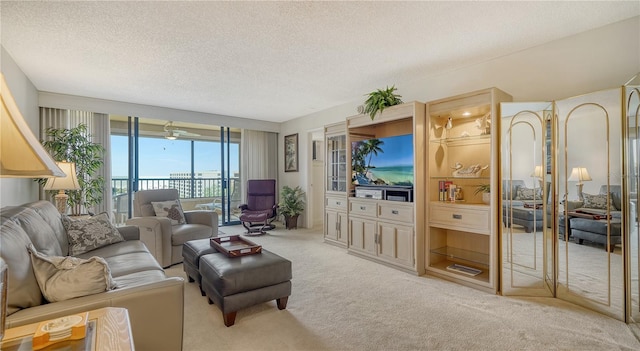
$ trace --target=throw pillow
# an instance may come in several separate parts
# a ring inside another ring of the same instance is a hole
[[[540,200],[541,198],[541,189],[530,188],[524,187],[520,186],[522,187],[518,187],[516,191],[516,195],[515,199],[520,200]]]
[[[613,206],[613,202],[608,194],[602,194],[594,195],[583,192],[583,203],[582,207],[587,208],[607,210],[607,200],[611,204],[609,210],[612,211],[616,211],[615,207]]]
[[[58,256],[47,256],[37,251],[31,243],[27,248],[30,256],[35,276],[41,291],[46,300],[50,302],[61,301],[83,296],[95,294],[114,289],[117,287],[111,275],[110,270],[106,262],[103,258],[94,256],[88,259],[84,259],[68,256],[64,257]]]
[[[65,215],[61,218],[67,234],[69,243],[69,255],[74,256],[114,243],[124,241],[123,237],[118,230],[114,227],[106,213],[102,213],[86,219],[77,220]]]
[[[172,225],[181,224],[186,224],[183,211],[180,204],[179,200],[170,200],[172,201],[156,202],[150,202],[153,206],[156,217],[166,217],[170,219]]]

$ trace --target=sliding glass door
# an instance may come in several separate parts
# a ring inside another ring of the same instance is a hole
[[[239,223],[237,210],[240,202],[241,186],[239,179],[239,153],[240,131],[223,127],[172,122],[132,117],[111,116],[112,166],[112,192],[114,200],[114,216],[116,224],[122,224],[134,214],[130,211],[132,194],[137,190],[160,189],[178,189],[184,210],[212,210],[218,212],[220,225]]]

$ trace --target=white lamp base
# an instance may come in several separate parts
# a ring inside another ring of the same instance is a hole
[[[69,197],[64,191],[65,190],[60,190],[58,194],[55,195],[55,197],[56,207],[61,214],[66,214],[67,210],[67,201]]]

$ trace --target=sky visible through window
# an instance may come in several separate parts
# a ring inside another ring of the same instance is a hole
[[[187,140],[170,140],[163,138],[139,138],[140,153],[139,168],[139,178],[168,178],[171,173],[191,172],[191,142]],[[194,145],[194,166],[195,172],[212,171],[221,171],[221,145],[217,142],[196,141]],[[117,178],[126,178],[128,174],[128,145],[126,136],[111,135],[112,177]],[[238,173],[239,169],[239,145],[231,142],[230,149],[230,175]]]

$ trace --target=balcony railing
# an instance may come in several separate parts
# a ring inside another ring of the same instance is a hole
[[[180,198],[186,199],[209,198],[222,197],[222,178],[186,178],[182,179],[176,178],[140,178],[138,181],[138,190],[163,189],[177,189],[180,194]],[[128,179],[112,179],[112,187],[113,195],[126,194],[128,189]],[[229,192],[234,194],[235,188],[239,183],[239,178],[230,178],[230,183]]]

